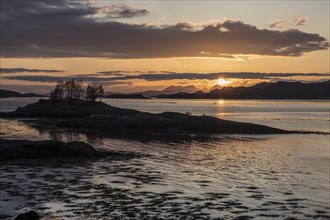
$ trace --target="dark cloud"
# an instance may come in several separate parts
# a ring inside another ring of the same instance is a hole
[[[102,71],[97,73],[104,76],[124,76],[126,72],[127,73],[133,73],[130,71]]]
[[[223,78],[242,79],[270,79],[275,78],[300,77],[312,76],[317,77],[325,77],[330,76],[329,74],[315,73],[271,73],[247,72],[230,72],[208,73],[176,73],[170,72],[172,73],[150,73],[135,75],[128,75],[120,77],[112,77],[111,80],[123,80],[142,79],[148,81],[176,80],[201,80],[205,79],[210,80],[214,80],[223,77]]]
[[[73,76],[70,77],[73,78],[80,78],[83,77],[81,78],[88,77],[98,77],[101,75],[99,74],[95,73],[97,74],[93,73],[91,74],[76,74]]]
[[[50,70],[34,69],[18,68],[0,68],[0,73],[15,73],[28,72],[32,72],[39,73],[37,72],[51,73],[64,72],[66,71],[60,70]]]
[[[102,78],[100,77],[96,74],[84,74],[86,75],[80,74],[76,74],[78,75],[64,76],[55,76],[35,75],[30,75],[10,76],[4,76],[0,78],[14,80],[19,80],[35,82],[39,82],[44,83],[46,82],[51,83],[56,82],[61,80],[63,81],[67,81],[73,79],[73,78],[80,79],[87,82],[92,82],[103,83],[103,84],[108,86],[113,85],[130,85],[133,83],[132,82],[124,80],[125,79],[119,80],[114,80],[111,78]]]
[[[105,73],[100,73],[101,75],[106,76],[123,76],[126,74],[120,73],[110,73],[112,72],[107,73],[103,72]]]
[[[30,75],[10,76],[3,76],[2,78],[10,79],[15,80],[33,81],[36,82],[56,82],[60,80],[61,80],[65,81],[70,80],[73,78],[82,79],[85,81],[99,82],[106,81],[111,81],[114,79],[110,78],[104,78],[98,77],[95,73],[95,76],[92,75],[94,74],[87,74],[87,76],[83,76],[83,74],[78,74],[80,75],[64,76],[55,76],[35,75]]]
[[[271,73],[247,72],[230,72],[208,73],[148,73],[134,75],[115,76],[109,77],[102,77],[97,74],[90,74],[84,75],[82,74],[63,77],[57,76],[39,76],[35,75],[7,76],[1,78],[16,80],[34,81],[41,82],[55,82],[59,80],[69,80],[73,78],[80,78],[86,81],[99,82],[111,82],[119,84],[124,84],[131,80],[137,80],[137,79],[149,81],[179,80],[214,80],[222,77],[226,78],[239,79],[276,79],[280,78],[281,79],[291,77],[329,77],[329,74],[315,73]]]
[[[130,7],[126,5],[114,5],[110,7],[103,7],[98,10],[101,11],[107,15],[106,17],[109,18],[131,18],[135,17],[148,15],[150,12],[149,10],[143,9],[137,9]]]
[[[307,21],[307,17],[302,15],[298,15],[291,19],[277,19],[269,26],[273,28],[285,29],[293,27],[305,25]]]
[[[317,34],[307,33],[297,30],[284,30],[284,31],[261,29],[243,22],[230,20],[204,25],[197,27],[191,23],[182,23],[170,26],[153,26],[122,23],[112,19],[121,17],[125,18],[147,14],[147,12],[122,6],[98,7],[86,1],[46,0],[1,0],[1,57],[98,57],[121,58],[154,58],[177,57],[229,57],[233,54],[249,54],[283,56],[299,56],[307,52],[326,49],[329,45],[325,38]]]

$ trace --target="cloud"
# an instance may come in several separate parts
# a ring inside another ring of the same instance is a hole
[[[145,9],[136,9],[126,5],[114,5],[109,7],[107,6],[103,7],[98,9],[97,11],[101,12],[102,14],[106,14],[105,18],[112,18],[110,19],[119,18],[131,18],[135,17],[144,16],[150,14],[150,11]]]
[[[128,75],[107,77],[103,77],[96,74],[88,74],[84,76],[83,74],[62,77],[60,76],[24,75],[18,76],[6,76],[1,78],[15,80],[19,80],[41,82],[55,82],[59,80],[69,80],[73,78],[78,78],[82,79],[86,81],[95,82],[102,82],[106,83],[111,82],[115,84],[125,84],[129,81],[134,80],[159,81],[174,80],[215,80],[219,78],[244,79],[280,79],[284,79],[290,77],[308,77],[312,76],[317,77],[330,77],[329,73],[326,74],[322,73],[271,73],[249,72],[228,72],[206,73],[176,73],[172,72],[168,73],[161,72],[159,73],[147,73],[135,75]]]
[[[135,75],[128,75],[120,77],[114,77],[110,80],[123,80],[142,79],[148,81],[178,80],[215,80],[219,78],[245,79],[267,79],[278,78],[295,77],[299,76],[304,77],[308,76],[323,77],[330,76],[329,74],[315,73],[271,73],[247,72],[228,72],[206,73],[176,73],[170,72],[172,73],[150,73]]]
[[[307,52],[327,49],[329,45],[325,38],[317,34],[304,32],[297,30],[276,30],[260,29],[255,26],[239,21],[230,20],[213,22],[195,25],[187,22],[174,25],[160,26],[152,26],[144,24],[130,24],[117,21],[113,19],[122,16],[126,18],[134,15],[139,16],[147,13],[131,9],[127,12],[120,7],[98,7],[94,4],[82,1],[74,1],[58,0],[54,1],[34,0],[11,0],[9,1],[1,1],[1,56],[10,58],[29,57],[96,57],[119,58],[159,58],[182,57],[229,57],[236,54],[245,54],[283,56],[300,56]]]
[[[0,68],[0,73],[13,73],[30,72],[39,73],[37,72],[51,73],[64,72],[66,71],[60,70],[49,70],[37,69],[33,69],[17,68]]]
[[[286,29],[293,27],[305,25],[308,19],[307,17],[302,15],[298,15],[293,18],[290,19],[286,18],[282,19],[277,19],[269,26],[273,28]]]
[[[124,76],[126,72],[127,73],[132,73],[132,71],[102,71],[97,73],[104,76]]]
[[[14,80],[20,80],[38,82],[56,82],[60,80],[61,80],[65,81],[70,80],[73,78],[77,78],[85,80],[85,81],[100,82],[104,81],[104,82],[108,81],[112,81],[112,78],[105,78],[99,77],[96,75],[94,76],[87,74],[87,76],[83,76],[82,74],[77,74],[79,75],[65,76],[56,76],[36,75],[30,75],[10,76],[3,76],[2,78]]]

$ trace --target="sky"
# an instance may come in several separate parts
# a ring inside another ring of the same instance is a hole
[[[200,89],[211,89],[214,85],[227,86],[248,86],[265,81],[292,81],[297,80],[305,82],[328,80],[330,69],[329,38],[330,34],[329,13],[329,1],[186,1],[125,1],[93,0],[79,1],[57,0],[1,0],[1,29],[0,48],[1,74],[0,81],[1,89],[9,89],[24,92],[47,93],[60,80],[79,78],[85,81],[103,85],[106,91],[129,93],[150,90],[159,90],[172,85],[183,86],[193,85]]]

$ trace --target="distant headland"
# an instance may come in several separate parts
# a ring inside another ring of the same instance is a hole
[[[8,90],[4,90],[0,89],[0,98],[4,98],[19,97],[45,97],[47,96],[33,93],[22,93],[14,91]]]

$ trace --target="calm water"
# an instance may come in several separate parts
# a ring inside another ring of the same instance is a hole
[[[289,135],[265,135],[261,136],[231,135],[218,136],[215,140],[205,142],[193,141],[176,142],[171,140],[154,141],[88,137],[83,134],[58,131],[41,131],[31,128],[26,121],[0,119],[0,137],[37,140],[41,139],[80,140],[86,141],[99,148],[132,152],[131,157],[126,160],[105,159],[94,162],[50,166],[36,165],[32,166],[0,165],[0,184],[5,190],[0,191],[0,212],[4,217],[13,215],[25,207],[31,207],[46,213],[66,219],[108,219],[110,215],[112,219],[201,219],[218,218],[233,219],[238,218],[273,219],[282,218],[309,219],[313,218],[328,219],[330,210],[330,176],[330,138],[329,134]],[[104,99],[107,103],[118,107],[133,108],[154,113],[163,111],[190,112],[195,115],[205,114],[225,119],[258,123],[285,129],[330,132],[329,102],[319,101],[259,101],[237,100],[118,100]],[[8,111],[36,100],[32,98],[0,99],[0,111]]]

